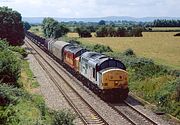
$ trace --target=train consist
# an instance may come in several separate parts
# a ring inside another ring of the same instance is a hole
[[[101,97],[106,100],[123,100],[127,98],[129,90],[128,87],[128,73],[126,72],[126,68],[124,64],[120,61],[109,57],[105,55],[95,52],[88,51],[80,46],[62,41],[56,41],[52,39],[47,40],[36,35],[30,32],[26,32],[26,37],[38,45],[45,50],[45,51],[49,53],[66,65],[74,72],[77,72],[74,74],[78,74],[78,76],[82,82],[84,84]]]

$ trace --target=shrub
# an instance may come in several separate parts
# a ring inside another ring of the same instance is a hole
[[[21,61],[12,51],[8,50],[4,50],[0,52],[0,80],[3,82],[11,82],[15,83],[18,79],[20,75],[21,67]]]
[[[93,46],[92,51],[95,51],[100,53],[109,52],[113,52],[111,48],[108,46],[97,44]]]
[[[128,56],[135,56],[135,55],[134,51],[130,48],[126,50],[123,52],[123,55]]]
[[[29,95],[26,93],[22,90],[16,87],[10,86],[9,86],[6,84],[0,83],[0,106],[12,104],[16,104],[19,100],[19,99],[23,97],[27,97]]]
[[[159,106],[161,110],[165,111],[166,112],[172,113],[173,115],[177,117],[177,116],[180,117],[180,109],[178,108],[180,103],[179,101],[180,95],[179,96],[180,88],[179,90],[180,83],[180,79],[178,78],[174,80],[172,80],[164,84],[160,89],[160,90],[155,93],[156,97],[155,95],[156,98],[155,98],[158,103]]]
[[[3,40],[0,40],[0,51],[3,51],[4,49],[8,49],[9,45],[7,44],[9,43]]]
[[[26,52],[25,48],[23,48],[16,46],[12,46],[10,47],[9,48],[9,49],[15,52],[17,52],[22,55],[23,58],[27,57],[28,53]]]
[[[178,33],[173,36],[180,36],[180,33]]]
[[[73,121],[75,118],[75,116],[71,113],[68,111],[56,111],[55,110],[54,115],[53,125],[74,125]]]

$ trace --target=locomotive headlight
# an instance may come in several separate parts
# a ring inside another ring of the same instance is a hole
[[[118,86],[118,81],[115,81],[114,86]]]

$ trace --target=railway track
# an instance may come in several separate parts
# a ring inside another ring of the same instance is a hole
[[[132,124],[135,125],[158,125],[158,124],[139,111],[133,107],[133,106],[128,103],[129,102],[124,101],[123,103],[119,104],[109,104],[113,109],[121,115],[128,121]]]
[[[27,39],[25,40],[27,47],[34,49],[33,50],[37,53],[33,55],[44,70],[49,76],[50,78],[54,83],[72,108],[79,117],[84,124],[87,125],[108,125],[108,124],[94,109],[74,88],[69,84],[68,80],[65,79],[53,66],[47,59],[48,59],[41,55],[41,52],[38,50],[41,48],[39,48]],[[59,82],[60,81],[62,82]]]

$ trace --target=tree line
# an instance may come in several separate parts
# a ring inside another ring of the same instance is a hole
[[[95,30],[96,36],[97,37],[134,37],[132,36],[137,37],[141,37],[142,35],[142,31],[145,29],[142,27],[116,27],[105,25],[103,25],[99,27]],[[92,37],[91,32],[92,34],[92,29],[91,31],[90,27],[86,27],[84,26],[85,27],[80,26],[82,27],[77,27],[75,31],[79,34],[80,37]]]
[[[158,20],[154,20],[153,25],[155,27],[180,27],[180,20],[164,20],[166,19],[162,20],[156,19]]]

